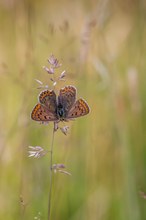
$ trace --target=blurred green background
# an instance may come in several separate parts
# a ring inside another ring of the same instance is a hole
[[[28,158],[28,146],[43,146],[46,150],[50,148],[53,127],[51,123],[47,126],[38,124],[30,119],[31,110],[37,101],[37,97],[40,91],[36,89],[38,85],[35,79],[39,79],[45,84],[51,85],[48,74],[41,67],[47,64],[47,58],[53,53],[63,65],[59,71],[67,70],[67,80],[58,84],[58,90],[65,85],[71,84],[77,87],[79,97],[83,97],[90,105],[91,113],[87,116],[68,123],[70,130],[66,137],[59,131],[55,132],[54,154],[53,163],[63,163],[72,176],[68,176],[61,173],[53,174],[52,208],[51,219],[56,220],[136,220],[146,220],[146,203],[145,199],[146,185],[146,74],[146,0],[108,0],[44,1],[0,0],[0,6],[0,119],[1,123],[0,134],[0,219],[10,220],[15,219],[47,219],[49,184],[49,168],[50,154],[38,159]]]

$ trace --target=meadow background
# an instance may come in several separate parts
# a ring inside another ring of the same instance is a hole
[[[146,220],[146,202],[145,198],[146,186],[146,51],[146,0],[90,0],[61,1],[49,0],[36,1],[0,0],[0,119],[1,123],[0,132],[0,219],[10,220],[15,219],[47,219],[49,184],[49,154],[39,159],[28,158],[28,146],[43,146],[46,150],[50,148],[53,124],[47,126],[38,124],[30,119],[31,110],[36,103],[39,92],[37,83],[34,79],[39,79],[45,84],[51,85],[48,74],[41,67],[47,64],[47,58],[53,53],[63,65],[58,71],[66,70],[68,79],[57,86],[58,90],[65,85],[71,84],[77,87],[79,97],[83,97],[90,105],[91,113],[87,116],[68,123],[70,130],[66,137],[59,131],[55,132],[54,155],[54,163],[63,163],[72,176],[68,176],[61,173],[53,174],[52,211],[51,215],[53,220],[136,220]]]

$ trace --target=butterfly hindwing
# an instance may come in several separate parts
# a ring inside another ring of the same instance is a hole
[[[75,118],[83,116],[89,113],[90,111],[90,109],[86,101],[82,99],[78,99],[74,104],[68,113],[66,118],[68,118],[66,119]]]
[[[52,90],[45,90],[41,92],[39,96],[39,102],[49,110],[47,111],[49,111],[53,113],[57,112],[56,111],[57,105],[56,99],[56,95],[54,91]]]
[[[58,98],[58,105],[60,105],[60,103],[63,107],[66,113],[67,112],[71,109],[71,108],[75,102],[76,98],[76,88],[73,86],[67,86],[63,88],[60,91]]]

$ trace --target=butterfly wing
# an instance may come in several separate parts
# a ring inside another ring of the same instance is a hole
[[[56,115],[50,111],[44,106],[42,104],[38,103],[34,108],[32,111],[31,116],[32,119],[36,121],[46,122],[49,121],[56,121],[58,120]]]
[[[67,86],[63,88],[60,91],[58,98],[58,105],[62,104],[60,105],[63,106],[63,107],[66,113],[67,112],[71,109],[71,108],[75,102],[76,98],[76,88],[73,86]]]
[[[66,117],[66,119],[68,119],[80,117],[86,115],[90,112],[90,109],[86,101],[82,99],[78,99],[74,104],[70,110],[69,111]]]
[[[39,96],[39,101],[43,106],[47,108],[48,112],[50,112],[56,114],[57,103],[56,100],[56,95],[54,91],[52,90],[45,90],[41,92]]]

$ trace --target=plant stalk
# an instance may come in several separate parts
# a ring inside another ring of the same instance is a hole
[[[55,127],[55,121],[54,124],[52,136],[52,140],[50,152],[50,183],[49,192],[48,207],[48,220],[52,219],[51,218],[51,202],[52,188],[52,178],[53,170],[52,172],[53,158],[53,149],[54,141]]]

